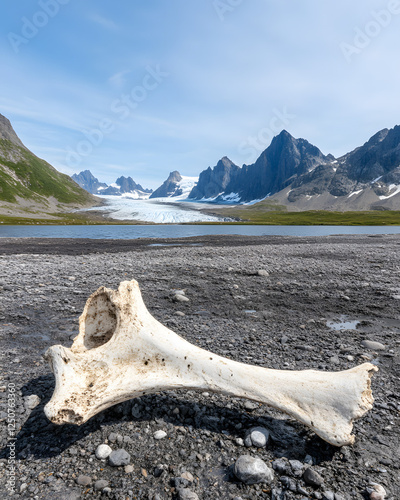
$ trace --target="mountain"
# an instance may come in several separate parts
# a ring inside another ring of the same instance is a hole
[[[26,148],[15,132],[9,120],[0,113],[0,212],[7,215],[32,217],[42,213],[46,214],[67,211],[74,208],[87,207],[96,204],[98,200],[79,186],[68,176],[59,172],[45,161],[36,156]]]
[[[107,188],[107,184],[99,182],[99,180],[95,177],[93,175],[88,169],[77,174],[73,174],[72,177],[73,180],[84,189],[90,193],[95,194],[99,194],[99,190]]]
[[[106,183],[102,183],[88,170],[72,175],[72,177],[81,187],[89,192],[100,196],[107,195],[119,196],[128,195],[132,198],[141,199],[147,198],[152,193],[152,189],[144,189],[141,185],[136,183],[131,177],[126,177],[122,176],[117,179],[115,183],[112,183],[109,187]]]
[[[177,171],[172,171],[164,183],[151,194],[150,198],[159,198],[172,197],[182,199],[186,199],[189,195],[198,181],[198,177],[191,177],[183,176]]]
[[[361,210],[380,209],[400,209],[400,125],[390,129],[384,129],[373,136],[362,146],[327,164],[318,166],[314,171],[305,173],[294,180],[288,189],[274,195],[271,199],[284,204],[291,210],[316,209]]]
[[[214,201],[216,203],[242,203],[255,202],[265,198],[290,210],[345,210],[400,209],[400,125],[390,130],[384,129],[377,133],[362,146],[337,159],[330,155],[325,155],[315,146],[304,139],[296,139],[284,129],[278,136],[274,137],[270,145],[252,165],[243,165],[240,169],[225,157],[213,168],[209,168],[200,174],[198,183],[189,195],[190,199]]]
[[[324,156],[319,149],[303,139],[295,139],[284,129],[278,136],[274,137],[270,145],[252,165],[243,165],[238,175],[232,178],[225,190],[225,196],[235,193],[241,202],[248,202],[266,197],[283,189],[301,175],[311,171],[321,164],[330,162],[332,157]]]
[[[212,168],[210,167],[201,173],[197,185],[193,187],[188,197],[189,198],[195,200],[216,200],[226,189],[232,180],[234,178],[238,175],[241,169],[225,156],[218,162],[216,166]]]

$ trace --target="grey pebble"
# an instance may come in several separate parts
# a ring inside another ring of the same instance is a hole
[[[368,340],[367,341],[366,339],[361,342],[361,345],[367,349],[374,350],[385,350],[386,348],[386,346],[379,342]]]
[[[112,466],[118,466],[127,465],[129,464],[131,459],[130,455],[126,450],[122,449],[118,449],[114,451],[113,451],[108,458],[109,460],[109,464]]]
[[[185,302],[189,302],[189,298],[184,295],[179,294],[175,294],[173,297],[173,299],[175,302],[179,302],[183,303]]]
[[[79,485],[83,486],[87,486],[91,484],[92,482],[92,481],[91,477],[83,475],[81,475],[76,479],[76,483]]]
[[[199,499],[198,495],[194,492],[187,488],[182,488],[178,490],[178,499],[181,500],[199,500]]]
[[[40,398],[36,395],[29,395],[24,398],[24,406],[26,410],[32,410],[40,404]]]
[[[316,471],[311,468],[307,468],[309,469],[306,469],[303,475],[303,478],[306,483],[311,486],[318,487],[322,485],[324,481],[324,480]]]
[[[237,478],[244,483],[249,485],[253,484],[264,483],[270,484],[273,480],[274,476],[273,472],[266,464],[266,463],[259,458],[255,458],[251,456],[247,455],[243,455],[239,457],[234,466],[234,473]]]
[[[263,427],[254,427],[249,430],[245,438],[245,443],[247,447],[249,443],[259,448],[265,447],[269,441],[270,435],[269,431]]]
[[[104,490],[104,488],[108,487],[109,483],[108,481],[104,480],[97,480],[94,485],[94,489],[97,491],[102,490]]]

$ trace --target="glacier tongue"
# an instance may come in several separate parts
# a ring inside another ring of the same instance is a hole
[[[155,200],[134,199],[125,197],[113,196],[102,196],[107,204],[95,209],[108,212],[108,217],[117,220],[132,220],[165,224],[172,223],[209,222],[219,222],[224,219],[202,213],[198,210],[205,206],[190,201],[191,208],[187,208],[188,204],[179,206],[181,198],[158,198]]]

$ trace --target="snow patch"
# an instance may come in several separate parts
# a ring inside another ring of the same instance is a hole
[[[353,197],[351,196],[357,195],[363,191],[363,189],[359,189],[361,190],[355,191],[353,192],[348,195],[348,198]]]
[[[391,184],[390,186],[389,184],[389,192],[390,194],[386,196],[379,196],[380,201],[381,200],[384,200],[392,197],[400,193],[400,185]],[[392,192],[390,191],[395,190]]]
[[[221,198],[222,200],[233,203],[239,203],[241,198],[238,193],[231,192],[230,194],[224,195]]]
[[[174,200],[186,200],[188,197],[194,186],[197,185],[198,181],[198,177],[180,176],[182,177],[181,181],[178,182],[177,185],[176,191],[181,190],[182,190],[182,194],[178,195],[179,196],[173,196]]]
[[[249,202],[242,204],[245,205],[250,206],[260,202],[263,201],[269,197],[270,197],[271,193],[268,193],[264,198],[253,200]]]
[[[382,177],[383,176],[380,176],[378,177],[372,181],[371,180],[371,184],[373,184],[380,180]]]

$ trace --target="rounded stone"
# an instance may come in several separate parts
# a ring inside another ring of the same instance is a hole
[[[92,481],[91,477],[83,475],[81,475],[76,479],[76,483],[81,486],[89,486],[92,482]]]
[[[153,435],[154,439],[159,440],[163,439],[163,438],[167,437],[167,433],[165,431],[161,430],[157,430]]]
[[[131,459],[130,455],[126,450],[122,449],[117,449],[110,454],[108,458],[109,460],[109,464],[114,467],[127,465],[129,464]]]
[[[177,295],[174,295],[173,300],[176,302],[189,302],[189,298],[184,295],[179,294],[175,294]]]
[[[257,271],[257,274],[258,276],[267,277],[269,276],[269,272],[263,269],[261,269]]]
[[[265,428],[261,427],[256,427],[252,429],[250,429],[250,437],[253,445],[259,448],[265,447],[267,444],[269,440],[270,435],[269,431]]]
[[[178,490],[178,499],[181,500],[199,500],[199,499],[198,495],[194,492],[187,488],[183,488]]]
[[[314,487],[319,487],[323,484],[324,480],[316,471],[311,468],[307,468],[303,474],[303,478],[306,483],[307,484]]]
[[[40,398],[36,395],[29,395],[24,398],[24,403],[25,409],[29,410],[33,410],[34,408],[40,404]]]
[[[97,480],[94,485],[94,489],[97,491],[103,490],[104,488],[108,487],[109,483],[108,481],[104,480]]]
[[[259,458],[255,458],[248,455],[243,455],[239,457],[234,466],[234,473],[237,478],[244,483],[248,485],[261,483],[265,483],[270,484],[273,480],[274,474],[272,470]]]
[[[111,455],[112,451],[111,447],[106,444],[102,444],[98,446],[96,450],[95,455],[97,459],[105,459]]]
[[[361,343],[361,345],[367,349],[376,351],[379,350],[385,350],[386,348],[386,346],[379,342],[368,340],[363,340]]]

